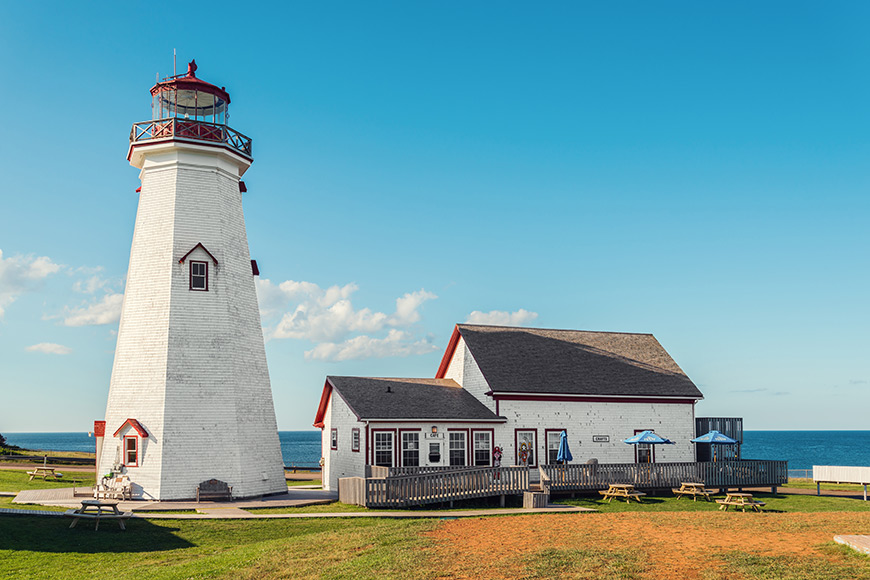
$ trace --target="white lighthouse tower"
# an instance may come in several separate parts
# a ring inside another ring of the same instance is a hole
[[[132,480],[134,497],[164,500],[193,498],[198,484],[214,478],[232,486],[234,497],[248,497],[287,491],[254,281],[256,266],[250,258],[242,207],[243,175],[252,162],[250,139],[227,126],[229,98],[227,91],[196,78],[196,62],[190,62],[187,74],[167,78],[152,87],[152,121],[133,124],[127,159],[140,170],[141,188],[104,427],[105,438],[98,461],[98,473],[121,472]]]

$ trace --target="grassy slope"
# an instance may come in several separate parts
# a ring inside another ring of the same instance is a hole
[[[28,489],[41,489],[71,487],[73,486],[72,479],[78,480],[77,486],[86,487],[90,487],[94,485],[94,477],[93,473],[85,472],[66,472],[61,469],[57,469],[60,473],[64,474],[62,478],[56,481],[51,479],[43,480],[39,477],[29,482],[29,477],[25,470],[14,470],[2,469],[0,472],[0,491],[5,491],[16,492]]]

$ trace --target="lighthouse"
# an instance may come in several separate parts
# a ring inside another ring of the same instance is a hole
[[[253,161],[251,139],[228,126],[230,97],[226,90],[197,78],[195,61],[189,64],[187,73],[163,79],[151,88],[152,120],[133,124],[127,158],[139,171],[141,184],[122,311],[104,423],[98,421],[95,430],[104,436],[98,455],[98,474],[127,475],[136,498],[162,500],[195,498],[198,484],[215,478],[231,487],[234,498],[286,492],[286,487],[254,279],[259,271],[250,257],[242,205],[243,182],[239,181]]]

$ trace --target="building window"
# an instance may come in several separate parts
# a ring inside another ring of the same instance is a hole
[[[449,466],[466,466],[466,432],[449,432]]]
[[[360,448],[360,428],[353,428],[352,430],[351,445],[352,443],[351,450],[355,452],[359,452]]]
[[[138,466],[138,438],[134,436],[124,438],[124,465],[129,466]]]
[[[393,432],[374,432],[374,462],[375,466],[393,467],[394,448],[393,441]]]
[[[332,428],[334,429],[331,429],[331,449],[333,450],[337,450],[338,446],[338,431],[336,428]]]
[[[190,261],[190,290],[204,291],[208,291],[208,263],[204,262]]]
[[[419,466],[419,432],[403,432],[401,436],[402,438],[402,467],[415,467]]]
[[[473,431],[474,451],[474,466],[490,466],[492,455],[491,432],[487,431]]]
[[[557,460],[558,452],[561,440],[561,431],[548,430],[546,434],[547,442],[547,464],[556,464]]]
[[[521,465],[536,466],[536,461],[535,450],[536,430],[516,430],[516,459],[517,465]]]

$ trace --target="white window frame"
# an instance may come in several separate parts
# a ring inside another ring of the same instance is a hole
[[[420,431],[401,431],[401,467],[420,467]],[[406,456],[406,452],[409,458],[416,454],[416,460],[409,463],[407,459]],[[413,442],[414,447],[412,448],[409,444]],[[413,465],[409,464],[414,463]]]
[[[395,431],[373,431],[373,437],[374,441],[373,446],[373,465],[389,467],[394,467],[395,455]],[[389,464],[379,463],[379,459],[378,454],[381,453],[382,455],[388,450],[389,452]],[[385,445],[384,437],[388,437],[389,446]]]
[[[448,465],[456,467],[467,466],[468,449],[467,444],[467,431],[448,431]],[[458,452],[461,448],[462,454],[462,463],[454,463],[454,452]],[[462,444],[461,447],[454,444],[459,442],[460,440]]]
[[[208,262],[202,261],[194,261],[189,261],[190,274],[190,291],[208,291]],[[201,279],[202,281],[203,287],[198,287],[194,285],[194,279]],[[203,267],[202,273],[195,273],[194,270],[199,266]]]
[[[472,461],[474,466],[492,466],[492,431],[486,430],[472,430],[473,450],[473,454]],[[478,463],[478,452],[482,452],[485,451],[486,463]],[[478,437],[483,436],[485,443]]]

